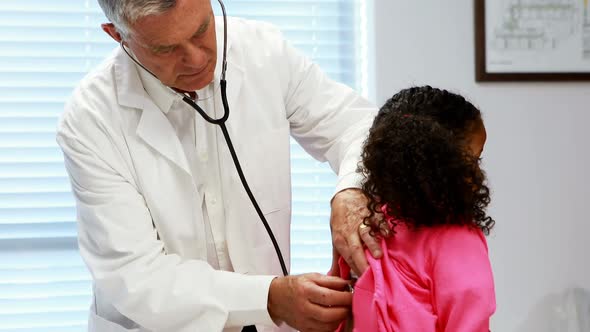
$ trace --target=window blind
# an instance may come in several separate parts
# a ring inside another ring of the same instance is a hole
[[[0,5],[0,332],[54,332],[85,331],[91,292],[90,277],[77,251],[75,206],[60,150],[55,142],[55,127],[65,101],[79,80],[117,46],[99,27],[105,20],[96,0],[1,0]],[[366,94],[366,57],[364,0],[225,0],[228,15],[270,22],[279,26],[290,41],[319,64],[328,75]],[[292,233],[292,273],[326,272],[330,266],[331,244],[329,229],[329,202],[337,179],[329,168],[314,161],[293,140],[292,145],[293,214]]]

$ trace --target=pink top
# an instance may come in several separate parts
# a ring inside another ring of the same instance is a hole
[[[460,226],[441,226],[430,228],[422,228],[412,231],[402,224],[395,228],[396,233],[392,238],[382,240],[383,259],[374,259],[367,250],[366,255],[370,268],[360,277],[355,286],[353,305],[354,331],[359,332],[394,331],[400,332],[413,331],[437,331],[468,332],[489,331],[489,319],[496,309],[494,286],[486,240],[481,230]],[[343,260],[340,261],[341,277],[348,278],[350,269]]]

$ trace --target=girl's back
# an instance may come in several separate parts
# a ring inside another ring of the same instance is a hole
[[[360,277],[355,286],[353,305],[354,331],[458,331],[488,331],[490,316],[495,312],[495,300],[493,278],[488,256],[486,240],[481,230],[454,225],[423,228],[413,230],[401,223],[396,229],[395,236],[381,240],[384,256],[380,259],[375,259],[367,252],[370,269]]]

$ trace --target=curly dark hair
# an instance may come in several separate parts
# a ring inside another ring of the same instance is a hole
[[[401,222],[415,228],[449,224],[478,227],[487,235],[496,222],[484,212],[490,201],[490,191],[486,184],[485,174],[480,168],[480,160],[469,153],[467,146],[470,135],[483,127],[480,111],[460,95],[427,86],[403,89],[386,102],[377,115],[364,146],[359,170],[366,178],[362,188],[369,198],[368,206],[371,213],[364,221],[376,233],[388,222],[394,227]],[[376,212],[380,212],[385,204],[386,214],[394,220],[382,220],[377,224],[370,222]]]

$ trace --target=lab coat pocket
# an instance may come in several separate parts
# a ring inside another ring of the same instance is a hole
[[[91,332],[144,332],[141,330],[136,328],[134,329],[128,329],[124,327],[113,322],[107,320],[97,315],[91,311],[89,315],[89,320],[88,331]]]
[[[272,213],[287,207],[290,203],[290,170],[289,129],[278,128],[280,129],[262,130],[258,133],[242,143],[241,148],[241,153],[244,157],[243,168],[245,176],[251,188],[253,195],[258,202],[263,213],[268,214]]]

